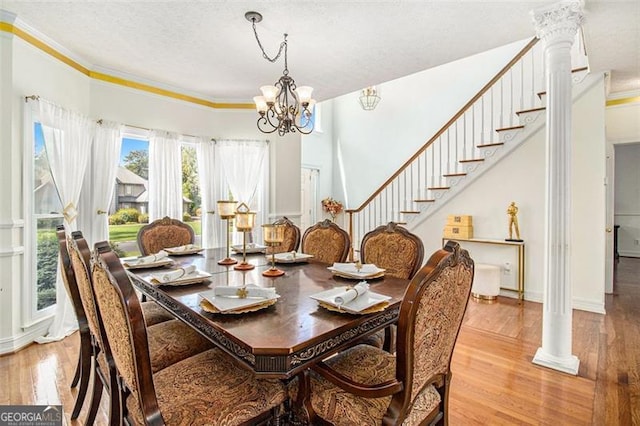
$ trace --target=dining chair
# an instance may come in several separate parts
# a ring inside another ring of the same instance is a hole
[[[467,251],[461,249],[458,243],[449,241],[444,248],[436,251],[412,279],[405,293],[399,312],[397,353],[393,355],[383,350],[367,345],[358,345],[314,366],[299,375],[289,388],[297,410],[307,415],[312,423],[342,425],[398,425],[447,424],[448,400],[451,377],[451,358],[468,301],[474,273],[474,264]]]
[[[411,279],[420,268],[424,257],[424,246],[422,240],[416,235],[394,222],[390,222],[386,225],[382,225],[367,233],[362,240],[360,250],[360,259],[362,263],[371,263],[386,270],[385,275],[406,279]]]
[[[325,220],[314,225],[307,229],[302,237],[301,250],[303,253],[313,255],[315,260],[323,263],[330,264],[346,261],[350,246],[350,238],[348,233],[329,219]]]
[[[282,382],[274,379],[257,379],[253,372],[240,366],[229,356],[219,349],[211,349],[155,372],[151,369],[148,330],[145,326],[140,304],[130,280],[118,259],[108,246],[96,247],[92,260],[95,293],[104,324],[104,336],[113,357],[122,391],[121,397],[126,400],[124,415],[129,424],[144,425],[244,425],[257,424],[275,415],[286,399],[286,391]]]
[[[406,279],[411,279],[422,265],[424,254],[424,245],[420,238],[392,221],[386,225],[382,225],[367,233],[362,240],[360,250],[360,259],[363,264],[374,264],[378,267],[385,269],[385,275]],[[393,352],[395,336],[395,324],[384,330],[366,337],[361,343],[367,343],[377,347],[382,347]]]
[[[284,226],[284,238],[283,242],[277,245],[267,247],[266,254],[291,252],[292,251],[297,251],[300,245],[301,233],[300,229],[289,219],[285,216],[277,220],[272,224]]]
[[[195,235],[193,230],[190,226],[179,220],[167,217],[163,217],[143,226],[139,230],[137,236],[137,241],[141,254],[144,256],[156,253],[163,249],[171,247],[175,247],[194,243],[195,239]]]
[[[88,362],[88,366],[94,365],[93,371],[90,367],[82,372],[88,376],[94,374],[93,386],[90,406],[85,423],[93,425],[104,387],[110,394],[110,412],[112,417],[117,417],[120,410],[119,395],[113,396],[118,384],[113,381],[116,375],[110,366],[113,362],[106,356],[105,344],[101,337],[102,318],[96,306],[92,283],[92,277],[88,267],[91,255],[88,245],[81,232],[75,230],[67,240],[67,245],[69,256],[83,311],[87,319],[90,338],[90,354],[91,358]],[[145,319],[145,325],[149,327],[149,343],[152,348],[152,357],[151,362],[154,370],[160,370],[185,358],[211,348],[210,342],[172,316],[154,302],[145,302],[140,305]],[[108,246],[106,242],[99,243]]]
[[[58,225],[56,231],[58,241],[61,273],[66,292],[69,296],[71,302],[78,322],[80,343],[77,366],[71,384],[71,388],[79,386],[70,419],[75,420],[79,415],[84,402],[89,385],[89,381],[91,373],[91,359],[92,353],[91,336],[87,319],[82,304],[67,245],[67,237],[64,225]]]

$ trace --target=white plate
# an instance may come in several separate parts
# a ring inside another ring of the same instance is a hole
[[[381,303],[385,302],[391,299],[391,297],[369,291],[363,295],[346,304],[339,306],[335,303],[335,297],[340,294],[349,289],[350,287],[342,286],[311,295],[310,297],[315,300],[340,309],[346,312],[353,313],[359,313]]]
[[[266,302],[272,301],[278,299],[280,295],[268,299],[264,298],[247,298],[215,296],[215,290],[210,290],[205,292],[199,293],[199,296],[206,300],[217,309],[220,313],[231,312],[238,310],[243,310],[253,306],[262,305]]]
[[[327,267],[332,273],[341,277],[353,279],[360,279],[358,280],[367,279],[378,278],[384,276],[385,269],[379,268],[375,266],[369,268],[365,271],[358,272],[350,263],[348,267],[337,267],[333,266]]]
[[[187,249],[183,249],[180,247],[173,247],[171,248],[165,248],[164,251],[166,251],[169,255],[174,256],[188,255],[195,254],[202,252],[205,248],[197,247],[192,247]]]
[[[263,253],[266,249],[268,247],[256,244],[247,244],[246,251],[247,254],[259,253]],[[241,254],[243,253],[243,246],[241,245],[235,245],[231,246],[231,248],[234,252]]]
[[[291,252],[275,253],[275,263],[301,263],[306,262],[310,259],[314,257],[313,255],[301,253],[296,253],[294,258]],[[270,262],[271,258],[271,255],[267,255],[266,257]]]
[[[122,258],[122,262],[125,268],[132,270],[135,269],[139,269],[156,268],[168,266],[173,264],[174,262],[173,260],[168,258],[164,258],[158,261],[150,263],[138,264],[127,264],[128,260],[132,260],[137,258]]]
[[[166,282],[162,281],[158,279],[163,274],[152,274],[149,278],[149,280],[152,284],[160,286],[177,286],[186,285],[203,282],[212,276],[211,274],[200,270],[197,270],[192,273],[172,281]]]

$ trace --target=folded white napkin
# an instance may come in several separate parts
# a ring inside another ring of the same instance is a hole
[[[167,257],[168,253],[162,249],[158,253],[134,259],[128,260],[125,263],[126,266],[133,266],[138,265],[151,264],[159,261]]]
[[[168,283],[183,278],[187,278],[191,275],[196,275],[197,273],[195,265],[189,265],[189,266],[175,270],[169,271],[169,272],[153,274],[151,280],[152,282],[161,283]]]
[[[354,273],[360,273],[365,274],[374,273],[380,270],[373,264],[362,264],[359,271],[355,263],[333,263],[333,269],[341,272]]]
[[[367,293],[369,289],[369,284],[365,281],[361,281],[353,287],[346,291],[335,296],[334,301],[336,305],[340,306],[346,304]]]
[[[186,245],[168,248],[165,250],[168,250],[174,252],[180,252],[192,250],[199,248],[196,245],[192,244],[188,244]]]
[[[244,287],[224,286],[219,286],[214,289],[216,297],[220,296],[222,297],[257,298],[272,299],[277,296],[275,288],[264,288],[253,285],[249,285]]]

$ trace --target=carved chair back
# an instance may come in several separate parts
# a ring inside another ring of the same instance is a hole
[[[179,220],[165,217],[164,218],[156,220],[140,228],[137,235],[137,242],[142,255],[147,255],[156,253],[165,248],[193,244],[195,240],[195,235],[193,230],[190,226]]]
[[[302,238],[301,249],[303,253],[313,255],[316,260],[323,263],[330,264],[337,262],[344,262],[347,258],[350,246],[350,238],[347,232],[328,219],[327,219],[307,229]]]
[[[424,246],[421,239],[404,228],[393,222],[390,222],[386,225],[380,226],[366,234],[361,242],[360,255],[360,259],[362,263],[370,263],[386,270],[385,274],[396,277],[406,279],[412,278],[421,266],[424,256]]]
[[[56,231],[59,247],[59,252],[61,264],[61,269],[63,281],[66,290],[71,300],[79,325],[79,329],[81,333],[88,332],[87,318],[83,306],[74,270],[69,253],[67,242],[67,237],[64,225],[58,226]]]
[[[450,366],[452,354],[466,308],[474,275],[474,264],[467,251],[460,248],[458,243],[449,241],[445,247],[434,253],[423,268],[414,276],[405,294],[399,315],[397,335],[397,365],[396,370],[397,380],[404,384],[403,390],[394,395],[386,416],[395,413],[399,419],[406,418],[421,392],[432,383],[441,395],[440,412],[446,416],[450,377]]]
[[[162,419],[159,409],[152,377],[152,370],[147,335],[147,330],[140,302],[126,273],[118,258],[106,244],[96,245],[92,258],[92,271],[95,293],[99,310],[103,319],[104,339],[109,343],[106,347],[113,359],[117,373],[125,387],[124,394],[131,392],[131,396],[137,400],[147,420],[152,419],[158,420]]]
[[[266,252],[267,254],[297,251],[300,244],[301,232],[299,228],[290,220],[286,217],[279,219],[274,222],[275,225],[281,225],[285,227],[284,234],[284,239],[281,244],[274,246],[268,247]]]

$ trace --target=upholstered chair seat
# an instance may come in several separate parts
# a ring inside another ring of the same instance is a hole
[[[155,302],[151,301],[142,302],[141,306],[143,311],[145,322],[148,326],[154,325],[159,323],[175,319],[175,317]]]
[[[147,255],[156,253],[166,248],[180,246],[188,244],[193,244],[195,240],[195,235],[193,230],[190,226],[179,220],[166,217],[156,220],[140,228],[137,235],[137,240],[140,251],[142,255]]]
[[[349,251],[351,242],[348,233],[332,222],[327,219],[307,229],[302,238],[301,248],[303,253],[313,255],[315,261],[321,262],[327,264],[332,264],[336,262],[344,262],[347,258]]]
[[[444,248],[435,252],[424,267],[418,271],[407,288],[400,308],[397,331],[398,342],[396,355],[370,345],[357,345],[315,365],[298,375],[289,390],[298,412],[308,414],[311,423],[342,425],[404,425],[447,424],[448,399],[451,376],[450,366],[452,354],[468,301],[473,279],[473,262],[465,251],[455,242],[449,241]]]
[[[213,347],[212,343],[190,327],[185,325],[180,321],[175,319],[173,320],[159,323],[148,327],[148,340],[152,371],[156,372],[180,361],[200,353]]]
[[[166,425],[236,425],[246,423],[283,403],[286,396],[283,385],[277,380],[256,380],[252,372],[237,365],[233,359],[219,350],[209,350],[175,364],[153,375],[153,380],[159,408]],[[137,398],[132,396],[127,399],[127,408],[134,425],[144,424],[142,415]]]

